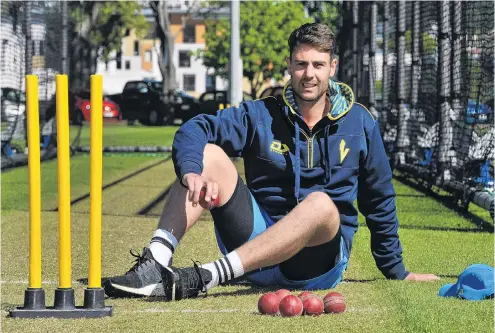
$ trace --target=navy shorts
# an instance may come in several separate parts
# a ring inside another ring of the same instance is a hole
[[[317,289],[328,289],[333,288],[341,281],[343,274],[347,267],[349,255],[342,236],[339,231],[336,237],[328,243],[313,247],[305,248],[286,262],[273,266],[262,268],[244,275],[252,283],[261,287],[274,286],[290,289],[312,290]],[[275,223],[257,202],[240,177],[237,186],[231,199],[223,206],[211,210],[215,225],[215,231],[218,245],[220,250],[224,255],[260,234]],[[312,265],[320,265],[320,273],[310,278],[287,278],[288,273],[283,273],[289,270],[291,265],[298,265],[291,271],[309,271],[312,266],[303,267],[303,265]]]

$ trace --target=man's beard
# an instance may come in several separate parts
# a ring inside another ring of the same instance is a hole
[[[324,90],[319,94],[312,98],[304,98],[297,90],[293,88],[293,92],[296,97],[301,100],[305,102],[315,102],[319,100],[326,92],[326,90]]]

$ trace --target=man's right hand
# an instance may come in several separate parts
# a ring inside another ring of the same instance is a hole
[[[188,173],[183,176],[182,180],[183,184],[187,186],[188,190],[188,200],[192,203],[193,207],[196,207],[200,200],[200,193],[203,188],[206,188],[204,199],[207,203],[213,202],[217,199],[218,195],[218,184],[215,182],[208,181],[198,174],[192,173]]]

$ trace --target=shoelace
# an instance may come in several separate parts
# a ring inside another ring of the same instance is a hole
[[[136,258],[135,260],[135,264],[125,273],[127,274],[136,271],[140,265],[141,266],[144,263],[150,259],[146,259],[144,255],[145,251],[145,249],[143,249],[142,255],[137,251],[133,249],[131,249],[130,252],[131,255]]]
[[[200,268],[201,263],[198,261],[191,260],[193,261],[193,266],[197,274],[190,274],[192,275],[187,274],[185,275],[186,279],[185,284],[186,285],[188,289],[199,290],[198,287],[199,283],[201,283],[202,287],[200,290],[203,293],[206,298],[207,294],[206,284],[201,273]]]
[[[200,280],[201,280],[202,286],[201,293],[202,291],[205,295],[204,296],[205,298],[207,295],[207,291],[206,284],[201,273],[200,268],[201,263],[198,261],[194,261],[193,259],[193,264],[196,271],[199,276]]]

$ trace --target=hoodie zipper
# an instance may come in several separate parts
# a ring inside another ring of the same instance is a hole
[[[320,129],[313,134],[311,129],[310,128],[309,137],[308,134],[301,128],[299,128],[300,132],[305,136],[308,142],[308,168],[313,168],[314,166],[313,156],[314,156],[313,152],[314,146],[314,139],[316,136],[322,129]],[[293,121],[292,121],[289,116],[288,118],[292,125],[294,125]]]
[[[321,129],[317,131],[313,134],[311,128],[310,130],[308,140],[308,168],[313,168],[314,166],[314,152],[313,154],[314,146],[314,140],[316,136],[321,130]]]

